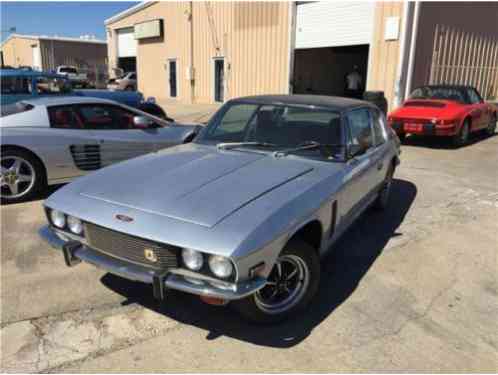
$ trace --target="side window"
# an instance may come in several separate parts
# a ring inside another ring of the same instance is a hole
[[[102,130],[113,130],[134,129],[134,123],[133,121],[134,113],[125,110],[111,105],[106,105],[97,104],[93,105],[84,105],[78,106],[78,113],[85,129]]]
[[[129,77],[129,79],[134,80],[136,80],[136,74],[131,74]]]
[[[0,77],[1,95],[11,95],[15,94],[22,95],[31,95],[31,79],[24,77],[20,77],[10,76],[12,77],[4,76]]]
[[[52,128],[67,129],[83,129],[83,125],[82,123],[74,111],[74,108],[71,106],[57,106],[53,107],[49,107],[48,110],[50,125]]]
[[[352,145],[359,145],[366,149],[373,147],[373,137],[370,114],[368,109],[360,109],[349,112],[347,115],[349,126],[350,137],[349,142]]]
[[[385,117],[380,111],[376,109],[371,110],[373,126],[374,144],[378,146],[385,143],[387,139],[387,135]]]
[[[469,99],[471,104],[477,104],[481,102],[481,97],[477,94],[476,90],[472,89],[468,89],[467,91]]]

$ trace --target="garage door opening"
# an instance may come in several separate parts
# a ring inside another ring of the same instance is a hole
[[[351,96],[352,94],[346,90],[346,77],[357,65],[361,80],[361,93],[365,89],[365,85],[367,78],[368,65],[369,45],[363,45],[332,47],[315,48],[303,49],[296,49],[294,58],[293,91],[296,94],[307,94],[341,96]]]
[[[136,57],[120,57],[118,60],[118,68],[122,69],[124,73],[131,72],[136,72]]]

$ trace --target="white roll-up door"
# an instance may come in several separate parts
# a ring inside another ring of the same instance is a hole
[[[117,47],[118,57],[135,57],[137,49],[137,42],[134,37],[134,30],[133,26],[128,28],[118,29],[117,32]]]
[[[366,2],[323,2],[301,3],[297,6],[296,33],[296,48],[300,49],[309,48],[332,47],[370,44],[373,31],[374,19],[374,10],[375,2]]]

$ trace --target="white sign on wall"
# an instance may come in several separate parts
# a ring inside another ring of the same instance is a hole
[[[393,40],[398,40],[399,36],[399,24],[400,18],[398,17],[388,17],[385,19],[384,38],[386,41]]]

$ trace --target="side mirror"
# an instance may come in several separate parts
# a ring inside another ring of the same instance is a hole
[[[146,129],[150,127],[153,123],[153,121],[147,117],[143,116],[134,116],[133,120],[134,124],[137,128]]]
[[[350,157],[354,157],[359,156],[363,154],[367,151],[367,148],[362,145],[358,145],[354,144],[356,145],[351,145],[349,149],[349,155]]]

